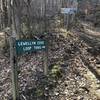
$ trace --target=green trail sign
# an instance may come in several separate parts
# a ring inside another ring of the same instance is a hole
[[[18,55],[29,52],[30,53],[34,51],[37,51],[46,50],[46,41],[42,40],[16,40],[16,51],[17,55]]]

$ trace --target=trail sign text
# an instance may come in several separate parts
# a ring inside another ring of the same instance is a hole
[[[46,50],[46,41],[42,40],[16,40],[16,52],[18,55],[21,54],[28,52],[38,51],[42,50]]]

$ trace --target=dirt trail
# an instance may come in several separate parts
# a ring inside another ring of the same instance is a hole
[[[93,53],[93,61],[91,62],[95,62],[96,63],[92,65],[92,63],[89,63],[92,61],[88,62],[90,61],[86,60],[87,59],[86,55],[82,54],[84,55],[84,58],[82,59],[84,63],[85,67],[86,65],[88,69],[87,74],[83,75],[87,78],[88,82],[89,80],[92,84],[91,85],[90,91],[98,97],[98,100],[100,100],[100,30],[96,28],[95,28],[90,24],[92,23],[87,23],[83,22],[81,23],[84,29],[83,31],[79,30],[79,31],[76,30],[74,31],[80,38],[81,39],[89,46],[91,47],[92,52],[89,53]],[[98,64],[97,58],[99,59],[99,63]]]
[[[94,28],[92,24],[90,23],[82,22],[81,24],[83,25],[84,29],[84,30],[87,34],[92,36],[95,37],[100,38],[100,28]]]
[[[49,38],[53,41],[50,47],[49,56],[50,64],[51,62],[58,63],[58,64],[61,63],[61,64],[64,69],[65,73],[63,81],[61,80],[58,81],[59,84],[57,86],[54,90],[49,93],[51,95],[49,96],[53,98],[52,100],[95,100],[100,100],[100,60],[99,58],[99,63],[97,63],[97,59],[92,55],[88,53],[86,49],[90,47],[98,46],[99,48],[100,44],[100,39],[86,33],[88,31],[81,32],[75,31],[73,32],[79,35],[71,35],[70,33],[70,38],[67,39],[63,38],[67,36],[67,32],[64,36],[58,38],[58,36],[54,37],[56,36],[50,35]],[[41,53],[36,56],[34,56],[34,54],[27,57],[23,57],[21,61],[19,61],[19,65],[21,69],[20,80],[21,89],[22,91],[25,87],[24,93],[29,88],[23,85],[28,85],[32,88],[35,78],[34,78],[36,73],[35,70],[36,67],[39,71],[41,67],[42,69],[42,64],[40,63],[42,59],[42,55],[40,56]],[[0,55],[1,69],[1,77],[0,81],[2,85],[0,88],[1,89],[2,89],[0,94],[1,98],[0,100],[10,100],[4,98],[9,98],[10,95],[11,97],[11,78],[10,80],[11,69],[9,65],[9,62],[7,58],[2,57],[2,55]],[[28,94],[24,96],[26,97],[30,96]],[[83,59],[80,57],[81,55],[83,58]],[[100,58],[100,55],[97,57]],[[80,42],[84,40],[84,42]],[[59,98],[61,99],[57,99],[57,97]],[[30,99],[28,100],[32,100],[34,99]],[[76,37],[79,36],[79,38]],[[92,67],[91,65],[92,63]],[[24,82],[25,80],[25,84]]]

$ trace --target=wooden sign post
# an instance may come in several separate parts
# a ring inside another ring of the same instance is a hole
[[[18,75],[17,70],[18,72],[17,68],[18,70],[17,64],[17,60],[15,46],[15,38],[11,37],[10,38],[10,42],[9,40],[10,44],[10,65],[12,69],[12,90],[13,96],[13,100],[19,100],[19,95],[18,82]]]
[[[44,75],[47,75],[48,73],[48,50],[47,50],[43,52],[43,59],[44,59],[43,61],[44,65],[43,63],[44,69]]]
[[[19,92],[18,83],[18,72],[17,59],[17,55],[20,55],[24,53],[32,53],[34,51],[42,51],[43,49],[44,55],[44,73],[46,76],[48,71],[47,67],[48,69],[47,62],[47,46],[46,48],[47,44],[46,46],[46,41],[42,40],[17,40],[13,37],[10,37],[10,42],[9,40],[10,44],[10,63],[12,70],[12,86],[13,100],[20,100]]]

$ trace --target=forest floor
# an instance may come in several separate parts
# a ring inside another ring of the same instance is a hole
[[[18,60],[18,64],[19,72],[18,76],[19,80],[19,88],[21,100],[100,100],[100,40],[99,36],[100,34],[98,30],[97,34],[94,29],[89,27],[86,27],[90,25],[86,23],[82,23],[84,28],[84,30],[72,30],[72,32],[68,32],[66,36],[61,35],[61,34],[57,35],[53,34],[48,34],[48,36],[42,38],[48,38],[48,59],[49,75],[44,77],[43,72],[43,56],[44,56],[42,52],[36,52],[31,54],[27,54],[19,57]],[[11,81],[11,69],[9,59],[9,55],[7,52],[6,54],[0,53],[0,100],[12,100],[12,95],[11,88],[12,90]],[[60,73],[54,76],[53,75],[55,74],[51,72],[56,69]],[[57,67],[54,69],[55,65]]]

